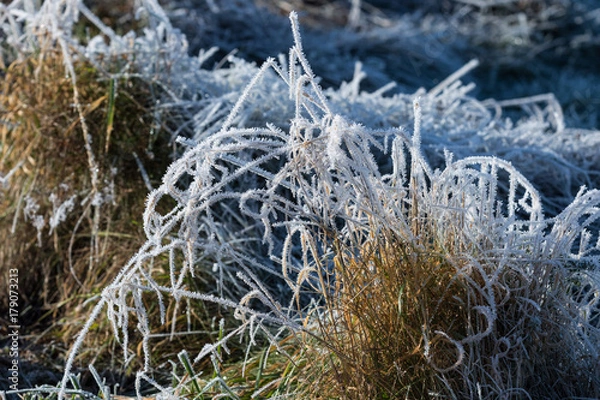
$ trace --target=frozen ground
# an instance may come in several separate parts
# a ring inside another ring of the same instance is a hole
[[[187,35],[191,54],[217,45],[220,49],[216,60],[229,53],[260,64],[268,57],[287,52],[292,40],[286,13],[294,9],[300,13],[306,52],[316,75],[322,77],[324,85],[336,87],[352,78],[356,61],[360,61],[367,76],[360,87],[366,90],[375,90],[392,81],[397,83],[396,92],[413,92],[422,87],[429,89],[472,59],[477,58],[481,64],[465,80],[476,83],[476,89],[470,94],[481,100],[488,98],[500,100],[553,93],[563,107],[567,126],[575,128],[598,128],[600,120],[600,98],[596,89],[600,84],[600,4],[593,0],[527,0],[381,1],[306,1],[298,0],[214,1],[199,2],[176,0],[165,4],[172,22]],[[352,3],[359,5],[358,13]]]

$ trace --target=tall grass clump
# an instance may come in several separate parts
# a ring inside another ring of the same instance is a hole
[[[294,44],[287,57],[268,60],[254,75],[225,118],[212,121],[210,135],[199,129],[193,139],[178,139],[190,148],[170,165],[159,186],[148,195],[143,220],[145,242],[101,293],[85,325],[73,344],[60,389],[65,395],[76,360],[86,338],[104,312],[121,347],[125,364],[140,360],[136,376],[137,393],[154,392],[163,398],[194,396],[329,398],[551,398],[596,397],[600,394],[598,308],[600,190],[582,188],[570,205],[552,218],[544,217],[541,194],[512,164],[497,157],[471,156],[456,160],[450,151],[443,152],[443,164],[434,169],[425,156],[422,126],[444,112],[443,108],[476,110],[475,104],[457,95],[459,72],[428,92],[423,90],[412,96],[408,113],[414,131],[386,126],[373,129],[352,121],[323,91],[304,54],[296,14],[291,15]],[[183,334],[204,340],[207,335],[178,325],[191,302],[230,312],[234,319],[220,323],[217,336],[200,350],[181,349],[169,364],[159,364],[152,348],[166,337],[156,333],[171,320],[171,339]],[[276,114],[270,124],[264,106],[276,94],[281,97],[281,110],[292,110],[287,124]],[[166,280],[154,267],[158,259],[168,263]],[[486,130],[493,131],[497,121],[488,120]],[[156,310],[155,319],[149,317],[149,309]]]
[[[114,277],[144,240],[141,218],[147,194],[157,184],[177,151],[173,130],[183,131],[184,111],[160,104],[170,95],[164,87],[146,74],[149,68],[141,51],[149,40],[130,33],[128,42],[113,34],[112,48],[108,49],[102,37],[84,45],[85,38],[70,36],[80,10],[47,1],[40,8],[27,2],[15,2],[1,8],[2,28],[9,39],[2,42],[5,65],[0,91],[0,179],[0,283],[6,283],[9,268],[20,271],[21,305],[23,348],[53,343],[52,350],[38,352],[32,361],[51,369],[56,357],[64,357],[71,337],[80,329],[89,303]],[[126,369],[119,369],[118,357],[113,357],[116,341],[104,331],[89,337],[81,359],[97,359],[99,370],[109,369],[117,375],[125,374]],[[77,27],[99,29],[109,36],[112,30],[98,21],[81,3],[81,14]],[[210,324],[210,318],[202,316],[202,325],[190,316],[189,325],[201,330]],[[153,66],[168,74],[161,64],[166,60],[160,52],[155,52]],[[8,297],[0,299],[0,310],[8,310]],[[157,260],[155,267],[158,274],[165,265],[165,261]],[[157,45],[162,39],[153,37]]]
[[[0,238],[4,244],[0,249],[0,271],[19,269],[23,291],[24,346],[56,343],[59,353],[36,352],[42,365],[55,364],[53,358],[64,356],[71,336],[80,329],[89,307],[145,239],[142,217],[147,194],[159,184],[168,164],[179,155],[184,143],[200,140],[216,131],[233,105],[236,93],[256,69],[250,63],[232,59],[228,68],[202,69],[203,63],[216,52],[213,48],[194,57],[187,56],[187,41],[169,22],[160,6],[152,0],[136,3],[136,16],[129,16],[136,31],[118,33],[80,1],[46,1],[42,3],[17,0],[0,7],[0,28],[3,32],[2,51],[2,91],[0,95]],[[141,303],[126,306],[147,308],[146,317],[156,325],[153,352],[157,359],[177,358],[173,348],[199,349],[207,341],[217,340],[221,332],[219,320],[232,318],[230,313],[212,305],[206,307],[189,299],[183,302],[171,297],[159,305],[144,297]],[[118,376],[127,374],[142,354],[141,349],[122,363],[114,355],[120,343],[106,326],[107,321],[101,321],[88,336],[78,360],[95,360],[98,371]],[[170,282],[169,264],[182,259],[158,253],[148,271],[161,285]],[[204,285],[212,282],[203,275],[212,275],[209,268],[181,280],[197,291],[209,291]],[[166,199],[156,208],[162,213],[176,204]],[[8,310],[7,298],[0,300],[0,310]],[[124,325],[135,332],[135,322],[125,320]],[[200,340],[187,332],[202,332],[204,339]],[[143,338],[139,333],[132,333],[132,340]],[[9,274],[1,273],[0,284]],[[88,372],[83,382],[92,380]],[[173,318],[163,318],[167,311]],[[183,178],[179,185],[190,183]],[[124,9],[134,5],[122,3]],[[229,322],[222,329],[230,330]]]
[[[320,291],[327,296],[316,324],[317,341],[312,337],[306,342],[319,349],[325,367],[312,377],[302,393],[311,398],[428,398],[440,396],[454,398],[568,398],[580,396],[597,397],[598,381],[596,372],[598,340],[597,315],[597,296],[592,290],[599,276],[583,264],[543,254],[526,237],[508,241],[501,247],[492,241],[494,232],[476,232],[465,220],[464,202],[468,195],[453,204],[437,204],[436,208],[426,211],[422,220],[398,230],[392,225],[376,230],[365,226],[369,239],[341,245],[336,238],[331,238],[333,246],[332,288]],[[461,183],[461,190],[481,189],[495,182],[478,183],[494,176],[471,169],[478,177],[473,188]],[[491,164],[507,167],[499,160],[486,160]],[[561,348],[570,348],[568,352],[557,351]],[[486,222],[498,221],[498,215]]]
[[[597,397],[599,380],[595,369],[598,362],[597,289],[598,232],[590,233],[587,228],[597,229],[599,191],[581,192],[574,202],[553,221],[543,218],[540,196],[532,185],[508,163],[496,158],[472,157],[453,162],[449,154],[445,170],[431,171],[420,154],[420,105],[415,101],[415,128],[411,142],[397,140],[391,153],[396,173],[376,179],[392,185],[372,197],[360,197],[367,189],[378,187],[363,170],[354,175],[346,175],[325,192],[337,199],[344,191],[348,197],[347,208],[355,211],[336,222],[337,230],[322,226],[318,234],[330,254],[328,268],[320,268],[318,264],[305,266],[295,287],[303,283],[317,291],[323,300],[313,327],[325,367],[312,376],[303,394],[314,398],[427,398],[440,396],[455,398],[548,398]],[[360,165],[369,165],[362,152],[351,152],[354,143],[348,138],[346,156]],[[313,247],[308,252],[317,259]],[[562,346],[570,351],[556,352]]]

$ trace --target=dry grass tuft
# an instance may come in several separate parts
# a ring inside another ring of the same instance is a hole
[[[335,261],[336,289],[326,313],[325,321],[321,328],[323,333],[322,339],[336,359],[329,377],[339,382],[334,385],[326,385],[343,391],[337,395],[347,398],[386,398],[397,397],[422,398],[437,385],[435,378],[436,370],[451,368],[459,359],[456,349],[441,337],[436,337],[428,344],[423,342],[424,332],[443,331],[454,337],[466,335],[464,324],[457,323],[468,315],[466,307],[457,301],[455,297],[464,297],[466,286],[455,278],[455,267],[439,254],[423,252],[410,243],[403,242],[389,234],[384,234],[375,243],[364,246],[358,254],[352,249],[338,249]],[[428,360],[425,348],[430,345]]]
[[[379,399],[472,398],[593,398],[599,395],[600,382],[595,371],[594,356],[587,351],[576,326],[580,317],[573,290],[573,273],[582,267],[558,261],[520,257],[495,257],[492,249],[479,248],[479,254],[454,252],[434,240],[434,225],[426,222],[418,229],[422,236],[409,243],[390,230],[373,236],[372,242],[353,246],[336,245],[331,281],[335,283],[335,289],[327,298],[313,335],[303,342],[310,365],[298,390],[307,398]]]
[[[157,126],[152,108],[152,101],[156,88],[138,79],[111,78],[102,74],[89,63],[82,60],[74,62],[80,101],[98,169],[99,190],[93,188],[81,119],[74,104],[73,81],[67,74],[61,53],[53,49],[45,49],[13,63],[4,72],[0,100],[2,123],[0,127],[0,170],[14,172],[0,194],[0,283],[8,276],[7,269],[18,269],[23,303],[21,318],[27,321],[24,334],[45,336],[36,340],[67,340],[80,329],[78,321],[86,314],[85,300],[97,295],[101,287],[106,286],[144,240],[140,219],[148,190],[138,166],[137,157],[146,170],[150,183],[156,184],[171,161],[170,133],[166,126]],[[99,354],[111,341],[99,336],[93,354]],[[1,298],[0,308],[7,309],[7,298]],[[148,131],[153,125],[158,127],[153,136]]]

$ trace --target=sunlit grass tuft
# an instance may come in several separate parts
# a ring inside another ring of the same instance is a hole
[[[422,230],[421,244],[402,241],[392,232],[380,232],[373,241],[352,249],[337,248],[335,259],[335,289],[322,311],[312,336],[306,343],[314,354],[319,350],[327,355],[313,359],[312,368],[319,361],[321,366],[306,387],[311,398],[382,399],[405,398],[487,398],[515,393],[532,398],[559,398],[597,395],[600,382],[595,373],[594,363],[582,362],[587,346],[582,344],[575,325],[578,318],[576,303],[572,297],[570,277],[578,268],[551,260],[485,258],[447,252]],[[570,352],[557,351],[568,344]]]
[[[0,166],[3,171],[13,171],[0,196],[0,268],[2,281],[7,277],[9,268],[19,270],[24,305],[21,317],[28,321],[23,334],[31,334],[39,344],[55,339],[67,346],[69,338],[80,329],[80,322],[87,309],[86,301],[98,295],[100,286],[106,286],[144,239],[140,218],[149,189],[146,184],[156,184],[172,158],[171,136],[167,126],[158,129],[154,136],[148,135],[148,127],[157,124],[151,102],[153,89],[150,84],[136,78],[111,77],[86,61],[80,60],[74,62],[82,116],[75,107],[73,81],[66,70],[62,53],[53,48],[47,48],[11,63],[4,72],[0,102],[2,121],[0,128]],[[88,352],[94,356],[113,354],[115,343],[101,333]],[[88,155],[85,150],[85,132],[83,122],[91,138],[91,150],[95,157],[99,187],[93,187]],[[138,167],[145,165],[143,174]],[[3,310],[7,300],[2,298]]]

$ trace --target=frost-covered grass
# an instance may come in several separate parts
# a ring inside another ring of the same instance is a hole
[[[13,2],[1,10],[8,77],[28,62],[66,75],[73,115],[55,131],[80,148],[74,173],[85,185],[65,188],[61,200],[53,193],[35,193],[48,209],[36,208],[25,184],[35,170],[49,175],[58,162],[50,157],[54,144],[38,154],[19,141],[17,124],[32,123],[33,138],[41,143],[56,124],[38,124],[34,117],[3,124],[2,179],[9,205],[1,211],[36,234],[34,241],[44,242],[60,226],[72,243],[84,220],[89,244],[84,265],[92,272],[106,271],[95,248],[120,244],[101,240],[111,232],[107,192],[119,177],[132,177],[131,168],[118,163],[131,152],[131,134],[114,131],[115,124],[144,130],[144,126],[126,124],[129,116],[116,110],[133,102],[116,103],[114,84],[139,80],[152,93],[153,104],[144,104],[141,112],[151,114],[147,136],[159,135],[151,129],[162,125],[161,137],[173,159],[159,183],[147,174],[153,161],[133,157],[139,172],[137,192],[143,184],[151,189],[142,214],[143,236],[128,246],[131,258],[107,270],[103,289],[92,284],[82,308],[91,307],[65,359],[63,380],[55,387],[29,391],[31,398],[84,392],[74,372],[87,362],[99,397],[113,390],[100,377],[108,353],[135,376],[135,390],[162,398],[472,398],[595,398],[600,396],[600,333],[598,322],[600,283],[600,193],[597,189],[600,132],[566,127],[562,108],[552,95],[481,101],[469,95],[475,87],[460,81],[480,63],[467,62],[436,84],[410,93],[393,91],[393,84],[368,93],[360,88],[369,75],[363,63],[352,63],[353,75],[344,83],[324,89],[306,54],[296,12],[290,15],[291,48],[283,55],[267,59],[260,67],[231,55],[213,69],[203,68],[216,50],[189,57],[186,38],[172,25],[163,9],[154,0],[141,1],[139,14],[148,24],[141,33],[116,34],[80,2],[46,1],[41,8],[26,0]],[[381,27],[369,27],[378,14],[359,15],[354,1],[351,30],[334,32],[349,41],[394,34]],[[88,40],[74,36],[78,18],[103,33]],[[219,12],[231,11],[231,17],[256,13],[252,5],[229,10],[226,2]],[[513,33],[510,18],[497,11],[497,28]],[[108,111],[94,120],[87,113],[104,100]],[[114,348],[93,349],[94,342],[110,336]],[[71,305],[63,317],[70,318],[80,310]],[[15,81],[31,81],[26,68]],[[98,82],[105,82],[92,96],[85,95]],[[136,86],[125,86],[122,93],[139,93]],[[508,119],[503,115],[516,110],[521,119]],[[55,249],[66,244],[55,235]],[[47,159],[52,167],[35,167]],[[78,257],[69,247],[65,257]],[[78,72],[84,65],[91,76]]]

